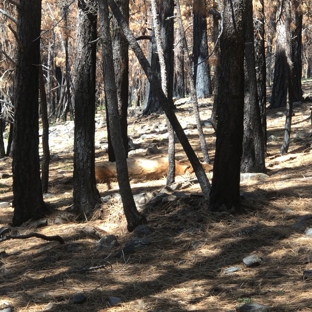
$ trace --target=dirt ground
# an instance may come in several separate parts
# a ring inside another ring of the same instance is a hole
[[[312,252],[312,237],[308,235],[312,224],[312,168],[310,103],[295,104],[290,149],[287,155],[281,157],[279,152],[282,141],[285,118],[284,109],[268,110],[268,151],[266,160],[267,176],[262,179],[243,179],[241,183],[242,200],[246,213],[239,215],[224,213],[210,213],[194,176],[179,177],[178,191],[184,196],[139,208],[146,216],[152,232],[141,238],[141,247],[130,253],[120,253],[127,243],[137,239],[137,233],[127,233],[122,207],[115,194],[119,192],[116,182],[109,191],[106,184],[97,184],[104,201],[87,223],[77,223],[71,210],[72,202],[72,186],[70,182],[73,168],[71,147],[61,153],[52,153],[50,184],[49,193],[44,196],[52,211],[44,220],[29,222],[21,227],[12,229],[12,234],[40,233],[46,235],[60,235],[66,244],[33,237],[21,240],[13,239],[0,242],[0,310],[11,307],[11,311],[163,311],[233,311],[242,304],[255,303],[264,305],[272,311],[312,311]],[[129,135],[137,138],[155,125],[165,124],[163,115],[139,117],[134,114],[129,118]],[[3,175],[0,181],[0,203],[12,202],[11,158],[0,159],[0,170]],[[165,184],[165,179],[132,183],[133,193],[158,194]],[[140,147],[157,146],[158,155],[166,155],[166,141],[157,137],[140,140]],[[13,214],[13,208],[0,205],[0,227],[9,227]],[[112,249],[98,248],[99,236],[116,235],[118,243]],[[204,127],[210,156],[213,163],[215,135],[211,127]],[[192,117],[191,105],[186,103],[178,107],[177,114],[180,120],[189,121]],[[212,99],[199,104],[203,119],[207,119],[211,113]],[[251,255],[256,255],[262,260],[259,265],[247,268],[242,259]],[[106,131],[105,126],[97,129],[96,143],[105,142]],[[106,153],[98,146],[96,153],[97,162],[107,159]],[[200,157],[200,150],[197,138],[190,132],[190,140]],[[177,143],[177,159],[185,159],[181,146]]]

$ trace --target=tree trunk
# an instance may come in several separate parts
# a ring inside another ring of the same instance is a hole
[[[287,31],[285,27],[285,23],[284,19],[280,18],[282,13],[278,13],[280,17],[278,19],[276,29],[276,43],[275,62],[274,77],[272,91],[272,95],[271,99],[270,108],[277,108],[286,106],[287,94],[287,82],[288,76],[286,51],[285,51],[287,44]],[[283,10],[284,5],[280,4],[279,10]]]
[[[264,24],[265,26],[264,4],[264,0],[260,0],[255,11],[254,27],[255,33],[255,56],[256,68],[259,68],[256,72],[257,82],[258,98],[260,111],[262,130],[264,142],[264,151],[266,152],[267,135],[266,110],[266,67],[265,44],[264,40],[265,36],[265,31]]]
[[[211,116],[211,122],[214,129],[215,131],[217,128],[217,118],[218,120],[217,111],[217,107],[219,100],[218,101],[219,91],[219,86],[220,60],[220,45],[219,40],[220,32],[220,28],[219,23],[220,25],[221,14],[216,10],[217,4],[214,0],[214,8],[209,11],[210,15],[211,13],[213,17],[213,32],[212,36],[214,44],[213,53],[212,55],[213,61],[212,60],[214,76],[213,79],[213,89],[214,99]]]
[[[47,110],[47,100],[45,88],[43,72],[42,68],[42,64],[40,64],[39,69],[39,78],[40,100],[41,113],[42,125],[42,143],[43,157],[41,169],[41,173],[42,193],[48,193],[49,173],[50,156],[49,143],[49,124]]]
[[[74,209],[80,218],[86,219],[90,216],[97,204],[101,202],[100,196],[96,187],[95,176],[95,169],[94,165],[95,159],[94,145],[95,123],[94,119],[95,111],[95,83],[96,61],[96,45],[95,41],[97,37],[97,23],[96,0],[86,2],[83,0],[79,0],[78,5],[77,47],[76,58],[75,109],[74,151],[74,183],[73,187]]]
[[[38,111],[38,97],[39,75],[38,67],[40,60],[40,35],[41,13],[41,0],[21,0],[19,3],[19,15],[17,29],[17,35],[19,40],[16,71],[15,69],[14,98],[15,112],[14,123],[13,173],[14,214],[13,219],[13,226],[19,226],[30,218],[36,219],[44,216],[45,209],[45,205],[43,200],[40,176],[39,151],[38,152],[39,138]]]
[[[110,35],[109,16],[108,8],[106,0],[99,0],[99,10],[101,23],[100,27],[102,43],[103,55],[104,81],[105,92],[107,96],[108,103],[108,111],[112,142],[116,158],[117,174],[117,178],[119,185],[120,192],[129,231],[133,231],[136,226],[145,222],[145,218],[137,211],[130,186],[127,166],[125,149],[123,145],[118,108],[117,90],[115,82],[115,77],[113,59],[112,43]]]
[[[174,79],[173,96],[177,98],[184,98],[185,96],[185,80],[184,71],[185,73],[184,66],[184,55],[183,40],[182,42],[183,35],[182,31],[178,25],[175,30],[176,35],[174,39],[175,40],[174,57]]]
[[[292,54],[291,31],[291,6],[290,2],[286,2],[282,9],[282,14],[284,18],[285,40],[285,45],[284,50],[285,48],[286,64],[286,77],[285,77],[288,89],[288,99],[286,107],[286,116],[283,143],[281,149],[281,154],[287,154],[290,143],[291,123],[292,119],[294,96],[294,64],[291,58]]]
[[[129,74],[128,49],[128,44],[124,37],[123,38],[122,32],[117,24],[113,18],[112,20],[112,34],[113,52],[115,71],[115,78],[117,89],[118,106],[119,110],[120,119],[123,142],[126,154],[126,157],[128,157],[128,125],[127,121],[128,111],[129,81],[128,72]],[[129,0],[117,0],[116,2],[127,21],[129,20]],[[108,152],[109,160],[113,162],[117,160],[116,159],[113,149],[111,145],[111,139],[109,137],[108,143]],[[107,127],[108,131],[109,131],[109,127]],[[109,122],[106,124],[109,125]]]
[[[162,89],[168,99],[168,87],[167,70],[164,51],[163,46],[163,42],[161,36],[161,28],[157,18],[156,0],[151,0],[152,13],[153,23],[156,45],[157,47],[160,70]],[[174,132],[172,127],[170,123],[166,117],[166,121],[168,132],[168,168],[166,185],[171,185],[175,180],[175,145]],[[173,34],[173,30],[169,31],[169,33]],[[172,9],[173,7],[173,0],[172,2]],[[171,50],[169,54],[172,54]],[[166,1],[164,1],[164,2],[166,5]],[[173,37],[171,41],[173,42]],[[173,27],[173,23],[171,26]]]
[[[264,142],[261,123],[257,89],[256,68],[255,63],[254,40],[253,17],[252,0],[246,0],[245,17],[246,21],[245,30],[245,90],[244,119],[244,126],[243,149],[241,164],[241,172],[265,172]]]
[[[194,86],[195,84],[197,98],[205,98],[211,95],[211,85],[210,70],[208,60],[208,41],[207,37],[206,6],[206,0],[198,0],[193,2],[193,53],[194,75]]]
[[[3,158],[5,156],[5,152],[4,141],[3,133],[5,129],[5,123],[6,125],[5,119],[0,117],[0,154],[0,158]],[[2,107],[3,105],[0,101],[0,115],[1,117],[2,111]]]
[[[218,96],[217,112],[218,118],[215,159],[213,171],[213,182],[210,195],[210,210],[214,211],[221,210],[232,210],[236,211],[240,209],[240,168],[242,152],[243,128],[244,92],[244,27],[243,23],[244,9],[244,0],[233,0],[231,1],[225,1],[223,32],[220,39],[220,46],[221,50],[220,61],[219,90],[222,90]]]
[[[193,105],[193,111],[196,123],[199,138],[202,152],[203,154],[203,160],[206,164],[210,162],[208,151],[208,149],[203,131],[200,118],[198,103],[197,95],[195,87],[195,84],[192,73],[192,66],[191,62],[189,58],[186,58],[186,63],[185,61],[187,75],[189,79],[190,83],[189,87],[190,89],[191,98]],[[189,52],[187,44],[185,32],[183,26],[181,15],[180,3],[179,0],[177,0],[176,4],[177,10],[177,14],[179,26],[181,30],[184,47],[187,57],[189,54]]]
[[[161,83],[157,76],[156,76],[144,54],[133,35],[128,26],[121,13],[113,0],[108,0],[108,3],[116,19],[123,30],[124,34],[128,41],[130,46],[137,57],[141,65],[144,70],[151,85],[151,89],[152,87],[158,95],[161,104],[163,109],[171,124],[182,146],[192,165],[201,187],[201,188],[204,195],[208,200],[210,188],[210,184],[204,171],[182,128],[176,116],[172,110],[170,105],[171,101],[169,101],[163,92],[161,87]]]
[[[303,95],[301,82],[302,78],[302,21],[303,17],[302,12],[300,6],[300,1],[296,0],[297,1],[292,1],[292,16],[293,16],[292,20],[295,27],[291,32],[292,55],[293,67],[293,76],[294,82],[293,86],[294,90],[294,102],[299,102],[303,101]]]
[[[157,11],[159,19],[160,27],[160,34],[165,58],[166,76],[166,81],[168,97],[171,106],[173,107],[172,97],[173,87],[173,44],[174,40],[173,29],[173,16],[174,0],[167,0],[163,1],[157,0]],[[161,110],[161,104],[157,95],[151,88],[150,93],[149,99],[147,105],[144,109],[143,113],[146,115]],[[159,80],[161,79],[159,59],[157,51],[157,45],[156,40],[152,40],[152,56],[151,65],[154,71],[158,73]]]

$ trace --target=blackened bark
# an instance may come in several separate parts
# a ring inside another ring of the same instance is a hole
[[[291,126],[293,106],[294,96],[294,64],[291,58],[292,54],[291,31],[291,3],[287,1],[282,9],[283,18],[284,22],[285,36],[285,45],[286,67],[287,74],[286,79],[288,90],[288,99],[286,107],[286,116],[283,143],[281,149],[281,153],[282,155],[287,153],[290,144],[290,140]]]
[[[245,17],[246,21],[245,28],[245,91],[244,120],[243,155],[242,153],[241,168],[241,172],[265,172],[265,165],[264,142],[261,123],[257,89],[256,68],[255,63],[254,40],[253,17],[252,4],[252,0],[246,0]]]
[[[174,79],[173,96],[177,98],[184,98],[185,96],[185,82],[184,57],[184,53],[182,37],[183,35],[181,30],[179,26],[175,31],[176,37],[175,35],[174,62]]]
[[[260,6],[257,6],[256,13],[256,18],[254,19],[255,39],[255,59],[257,71],[256,72],[257,82],[258,98],[260,111],[262,130],[264,142],[264,151],[266,151],[267,135],[266,110],[266,67],[265,44],[264,40],[265,36],[265,29],[264,0],[259,1]]]
[[[295,29],[291,31],[292,56],[293,66],[293,74],[294,102],[299,102],[303,101],[303,95],[301,82],[302,76],[302,24],[303,16],[302,12],[300,8],[300,1],[296,0],[297,1],[292,1],[292,14],[293,18],[292,18]]]
[[[173,16],[174,0],[167,0],[163,1],[157,0],[157,11],[159,19],[161,38],[163,44],[163,48],[165,57],[166,68],[167,74],[167,90],[168,98],[171,103],[169,104],[173,107],[172,97],[173,93],[173,44],[174,40],[173,29]],[[161,110],[162,109],[160,101],[157,94],[151,87],[149,98],[146,106],[144,109],[143,114],[147,115]],[[153,37],[152,44],[152,54],[151,65],[154,71],[157,72],[158,77],[160,80],[160,68],[159,61],[155,39]]]
[[[206,7],[206,0],[199,0],[193,2],[193,52],[194,74],[194,84],[196,89],[196,93],[198,98],[205,98],[211,95],[211,85],[210,70],[208,60],[208,41],[207,36]]]
[[[214,99],[212,111],[211,116],[211,122],[214,129],[215,131],[217,128],[217,122],[218,118],[217,113],[217,108],[219,100],[218,101],[219,91],[219,84],[220,78],[219,80],[220,66],[220,48],[219,37],[220,29],[219,25],[221,16],[220,13],[213,8],[209,12],[212,14],[213,18],[213,40],[214,44],[213,57],[213,64],[212,69],[214,73],[213,82],[213,89]],[[214,6],[218,6],[217,5],[214,0]]]
[[[137,211],[131,190],[129,180],[125,149],[123,145],[120,122],[118,108],[117,90],[115,82],[115,77],[113,59],[112,43],[110,34],[109,17],[108,6],[106,0],[100,0],[99,2],[100,24],[101,37],[103,45],[102,48],[103,57],[104,81],[105,92],[108,100],[107,104],[108,110],[112,144],[115,152],[117,171],[117,177],[122,201],[127,222],[127,227],[129,231],[133,231],[136,226],[145,222],[145,217]]]
[[[39,70],[39,78],[40,100],[41,113],[42,125],[42,144],[43,156],[41,169],[41,173],[42,193],[48,193],[49,173],[50,156],[49,143],[49,125],[47,109],[47,100],[45,88],[44,78],[43,73],[42,66],[40,63]]]
[[[38,152],[39,138],[38,109],[39,105],[38,100],[39,73],[38,68],[40,61],[40,35],[41,13],[41,0],[21,0],[19,3],[19,15],[17,29],[17,34],[19,42],[15,78],[14,100],[15,110],[14,123],[13,175],[14,210],[13,223],[14,226],[19,226],[30,218],[36,219],[44,216],[45,209],[45,205],[43,200],[40,176],[39,151]]]
[[[148,61],[145,57],[143,52],[137,42],[124,19],[118,8],[113,0],[108,0],[108,3],[112,11],[120,26],[121,26],[130,46],[136,55],[142,67],[145,72],[150,83],[152,88],[157,92],[161,104],[163,109],[171,124],[183,148],[191,163],[200,184],[203,193],[206,198],[209,198],[210,184],[200,162],[190,144],[176,116],[171,108],[170,102],[167,98],[162,90],[160,81],[152,69]]]
[[[194,77],[192,73],[192,64],[190,58],[186,58],[185,61],[187,76],[189,80],[189,86],[191,98],[193,106],[193,111],[196,123],[199,138],[202,152],[203,156],[203,160],[206,164],[210,162],[207,145],[203,131],[200,118],[198,102],[197,95],[194,82]],[[182,38],[186,55],[190,54],[188,49],[186,37],[182,21],[180,5],[180,1],[177,1],[176,4],[177,16],[180,29],[183,34]]]
[[[218,119],[215,160],[213,171],[213,182],[210,195],[210,210],[215,211],[222,209],[236,211],[240,209],[240,168],[242,151],[243,129],[244,89],[244,25],[243,21],[244,11],[244,0],[233,0],[231,1],[225,1],[223,32],[220,39],[220,46],[221,50],[220,61],[219,90],[223,90],[218,94]]]
[[[271,103],[269,108],[277,108],[286,106],[287,94],[287,87],[288,75],[286,54],[287,36],[285,27],[285,23],[283,19],[279,18],[276,28],[276,49],[275,58],[274,77],[272,91]]]
[[[87,219],[92,213],[97,204],[101,201],[99,193],[96,187],[94,162],[95,162],[94,142],[95,126],[94,116],[95,114],[95,89],[96,55],[96,45],[95,40],[97,37],[97,22],[96,1],[88,1],[88,3],[83,0],[78,0],[78,6],[77,47],[76,60],[75,105],[75,119],[74,142],[74,184],[73,189],[74,205],[74,209],[81,219]]]
[[[4,140],[3,133],[5,129],[5,125],[6,123],[4,119],[5,118],[0,118],[0,158],[3,158],[5,155]],[[2,107],[3,105],[0,101],[0,116],[2,112]]]
[[[112,19],[112,34],[113,52],[115,71],[115,78],[117,89],[118,107],[119,111],[122,135],[124,147],[125,147],[126,157],[128,157],[128,125],[127,121],[128,109],[129,85],[129,79],[128,75],[129,71],[128,52],[128,44],[124,37],[123,38],[122,32],[114,19]],[[129,0],[117,0],[116,2],[127,21],[129,20]],[[111,140],[109,137],[108,142],[108,155],[110,161],[115,162],[116,158],[113,149],[111,145]],[[108,138],[110,134],[108,125]],[[109,125],[109,122],[106,123]]]

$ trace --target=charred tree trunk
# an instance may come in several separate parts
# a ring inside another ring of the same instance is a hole
[[[116,23],[114,19],[112,21],[112,35],[113,51],[115,71],[115,78],[117,89],[118,106],[123,142],[126,154],[126,157],[128,157],[128,125],[127,121],[128,111],[129,83],[129,79],[128,75],[129,71],[128,52],[128,44],[123,35],[117,23]],[[116,3],[118,5],[127,21],[129,20],[129,0],[117,0]],[[110,137],[108,140],[108,152],[109,160],[113,162],[117,160],[116,159],[111,143],[112,143]],[[107,122],[108,127],[107,128],[109,132],[109,122]],[[107,133],[109,138],[110,133]]]
[[[244,126],[243,149],[241,164],[241,172],[265,172],[265,165],[264,142],[261,123],[257,89],[256,68],[255,63],[254,40],[253,17],[252,0],[246,0],[245,17],[246,21],[245,30],[245,91],[244,118]]]
[[[290,139],[292,116],[293,112],[294,92],[294,64],[291,59],[292,53],[291,32],[290,28],[291,22],[291,4],[287,1],[282,9],[282,13],[284,17],[285,41],[286,70],[286,81],[288,89],[288,99],[286,109],[286,116],[283,143],[281,149],[281,154],[287,154],[290,143]]]
[[[42,65],[39,65],[39,78],[40,100],[41,113],[42,125],[42,143],[43,157],[41,169],[41,173],[42,193],[48,193],[49,175],[50,154],[49,145],[49,125],[47,109],[47,100],[45,88],[44,78],[43,74]]]
[[[287,85],[288,77],[287,60],[286,51],[285,51],[287,44],[287,36],[284,19],[281,18],[281,14],[277,22],[276,31],[276,47],[275,58],[274,77],[272,91],[272,95],[271,99],[270,108],[277,108],[286,106],[287,94]],[[283,9],[282,3],[280,10],[284,10]]]
[[[170,105],[173,109],[172,95],[173,89],[173,44],[174,40],[173,29],[173,16],[174,0],[167,0],[163,1],[157,0],[157,13],[159,17],[160,29],[160,34],[163,46],[167,76],[166,81],[167,86],[168,98],[171,103]],[[158,94],[155,94],[151,88],[150,93],[149,99],[147,105],[144,109],[143,114],[149,114],[158,111],[162,110],[161,104],[159,101]],[[153,34],[152,47],[152,54],[151,65],[154,71],[157,72],[159,79],[161,79],[159,60],[157,50],[157,46],[155,38],[155,34]]]
[[[266,111],[266,71],[265,40],[264,42],[265,35],[265,31],[264,24],[265,26],[264,4],[264,0],[259,0],[259,5],[255,11],[256,17],[254,20],[255,40],[255,56],[256,68],[259,68],[256,72],[257,82],[258,97],[260,112],[262,129],[264,144],[264,150],[266,153],[267,134]]]
[[[183,39],[183,34],[179,26],[175,31],[176,35],[174,39],[175,39],[174,58],[174,79],[173,96],[177,98],[184,98],[185,96],[185,82],[184,55],[184,51],[182,37]]]
[[[145,217],[138,212],[134,201],[129,182],[129,178],[127,166],[125,149],[123,145],[121,129],[118,109],[117,88],[116,90],[114,67],[113,58],[112,43],[110,35],[109,16],[107,1],[105,0],[99,0],[99,9],[101,25],[100,24],[101,37],[103,45],[103,58],[104,78],[104,82],[105,92],[107,96],[108,103],[108,111],[112,142],[116,158],[117,174],[121,197],[128,226],[128,231],[133,231],[136,226],[145,222]],[[120,12],[117,6],[116,6],[119,12]]]
[[[220,78],[219,80],[220,66],[220,44],[219,42],[220,30],[219,23],[220,25],[221,14],[214,8],[218,6],[217,5],[217,4],[214,0],[214,7],[209,12],[213,17],[213,39],[214,45],[212,57],[213,61],[212,62],[213,66],[212,66],[214,74],[213,81],[213,89],[214,99],[212,111],[211,116],[211,122],[214,129],[215,131],[217,128],[217,122],[218,118],[217,113],[217,108],[219,100],[218,101],[219,91],[219,84]]]
[[[74,209],[81,219],[86,219],[90,216],[97,204],[101,202],[100,196],[96,187],[95,176],[95,168],[94,164],[95,160],[94,144],[95,124],[94,120],[95,110],[95,84],[96,62],[96,45],[95,41],[97,37],[97,21],[96,0],[89,1],[79,0],[78,5],[79,12],[78,13],[77,49],[76,58],[75,107],[74,153],[74,183],[73,187]]]
[[[302,23],[303,17],[302,12],[300,6],[300,1],[296,0],[297,1],[292,1],[292,16],[293,24],[295,25],[295,29],[291,31],[291,36],[292,40],[291,43],[292,47],[292,51],[293,71],[293,78],[294,98],[294,102],[303,102],[303,95],[301,82],[302,78]]]
[[[44,216],[45,210],[45,205],[43,199],[40,175],[39,152],[38,150],[39,138],[38,110],[39,106],[38,97],[39,75],[38,65],[40,61],[40,36],[41,14],[41,0],[21,0],[19,3],[19,15],[17,29],[17,34],[19,42],[18,48],[17,63],[15,74],[14,104],[15,108],[14,124],[13,172],[14,213],[13,220],[13,226],[19,226],[30,218],[37,219]]]
[[[243,130],[244,94],[244,24],[243,20],[244,12],[244,0],[233,0],[231,1],[225,1],[224,14],[223,32],[220,39],[220,46],[221,50],[220,59],[219,90],[223,90],[219,94],[217,108],[218,120],[215,158],[213,172],[213,182],[210,195],[210,210],[215,211],[221,210],[240,211],[240,169],[242,152]]]
[[[211,95],[211,85],[210,70],[208,60],[208,41],[207,37],[206,6],[206,0],[199,0],[193,2],[193,52],[194,74],[194,84],[196,89],[196,93],[198,98],[205,98]]]

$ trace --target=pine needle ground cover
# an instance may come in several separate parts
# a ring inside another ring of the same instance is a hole
[[[57,142],[50,141],[53,158],[51,164],[50,189],[45,199],[51,211],[44,220],[32,221],[19,228],[11,229],[15,235],[36,232],[49,236],[58,235],[64,239],[65,244],[33,237],[26,239],[11,239],[0,242],[0,308],[10,307],[16,311],[232,311],[245,303],[256,303],[264,305],[272,311],[312,311],[312,242],[309,230],[312,226],[312,165],[310,103],[295,104],[290,149],[288,155],[280,156],[285,116],[283,109],[268,110],[268,146],[266,162],[267,176],[242,179],[241,185],[243,214],[235,215],[226,212],[210,213],[193,175],[178,177],[175,190],[164,190],[165,178],[153,181],[132,181],[133,194],[145,194],[148,200],[138,208],[147,216],[150,231],[145,233],[128,233],[116,182],[108,189],[106,184],[97,184],[104,201],[87,223],[78,223],[71,211],[73,158],[71,137],[61,139],[68,142],[68,147],[60,152],[52,152],[59,146]],[[162,123],[164,115],[154,115],[139,118],[134,114],[129,120],[129,134],[138,137]],[[0,159],[2,178],[0,182],[1,202],[12,202],[11,159]],[[146,147],[156,146],[158,156],[165,156],[166,142],[157,131],[155,137],[145,136],[140,143],[141,152],[146,154]],[[179,119],[189,124],[192,117],[191,104],[185,103],[176,108]],[[13,215],[13,207],[0,207],[0,227],[8,227]],[[212,127],[205,127],[205,132],[209,146],[210,157],[213,163],[215,136]],[[212,102],[212,98],[200,103],[203,120],[209,118]],[[117,241],[109,247],[100,245],[100,237],[114,235]],[[249,267],[244,264],[243,259],[251,255],[258,257],[259,263]],[[200,146],[195,134],[190,130],[188,136],[200,156]],[[106,127],[97,128],[96,141],[100,142],[106,136]],[[97,150],[97,163],[106,159],[106,153],[98,145]],[[186,160],[181,146],[177,143],[177,159]],[[160,201],[152,201],[162,192],[166,195]],[[124,248],[133,242],[137,242],[135,248]],[[147,154],[146,158],[154,158],[155,154]]]

